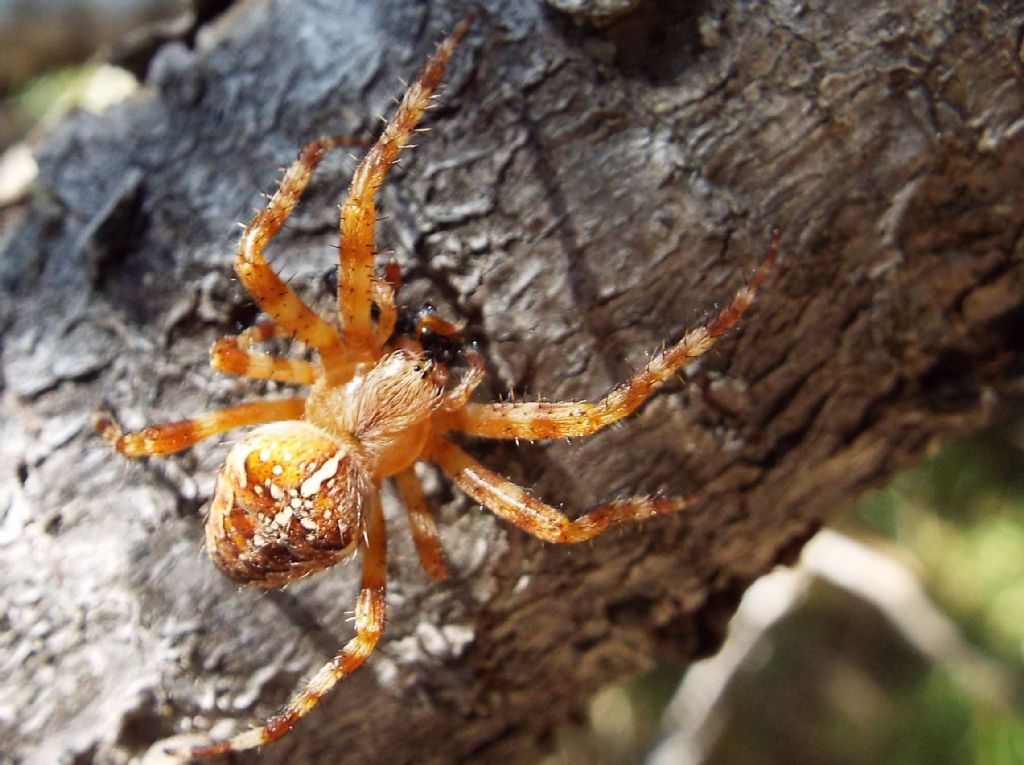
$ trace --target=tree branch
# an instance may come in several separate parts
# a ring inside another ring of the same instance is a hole
[[[921,0],[835,4],[649,3],[599,30],[579,25],[540,4],[491,0],[452,64],[431,128],[384,187],[380,247],[394,248],[408,278],[406,301],[429,300],[480,340],[491,372],[489,395],[597,398],[743,283],[764,252],[772,224],[782,227],[782,260],[754,309],[719,349],[622,427],[570,445],[465,444],[481,460],[573,512],[615,496],[660,490],[683,494],[703,486],[707,499],[683,516],[630,526],[573,549],[542,545],[496,521],[434,476],[428,486],[454,576],[446,585],[429,584],[391,500],[390,620],[377,653],[289,736],[243,762],[531,762],[599,686],[638,671],[657,653],[684,662],[715,650],[744,587],[778,563],[789,561],[827,518],[940,440],[983,427],[1020,391],[1024,292],[1024,122],[1019,7],[995,2],[951,9]],[[388,0],[373,3],[241,3],[201,30],[192,49],[173,43],[158,50],[145,94],[98,117],[79,115],[62,124],[39,150],[41,174],[31,201],[9,214],[0,264],[3,388],[0,559],[3,611],[0,749],[28,762],[120,762],[187,726],[262,719],[348,638],[357,572],[350,566],[273,595],[237,591],[201,556],[202,514],[225,443],[205,443],[178,457],[127,464],[89,430],[89,416],[106,399],[132,427],[200,412],[263,391],[207,369],[206,348],[256,313],[229,270],[234,233],[303,141],[323,133],[371,134],[393,97],[465,8]],[[272,265],[327,315],[337,209],[353,163],[326,162],[294,219],[271,247]]]

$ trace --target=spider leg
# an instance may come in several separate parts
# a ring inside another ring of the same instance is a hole
[[[467,30],[470,21],[467,17],[457,24],[453,31],[438,47],[417,79],[407,89],[394,116],[387,124],[382,134],[357,167],[346,199],[341,208],[338,302],[344,345],[370,361],[374,358],[371,312],[374,263],[374,234],[376,215],[374,199],[387,171],[409,139],[440,81],[446,65],[456,46]]]
[[[483,404],[469,404],[458,410],[440,414],[437,419],[441,431],[450,430],[487,438],[537,440],[588,435],[631,414],[643,403],[656,388],[669,379],[681,368],[709,350],[718,338],[734,326],[753,301],[757,291],[775,260],[779,235],[777,229],[773,234],[767,255],[749,283],[738,291],[730,302],[718,310],[704,325],[685,334],[680,341],[656,354],[645,367],[598,402],[510,402]]]
[[[578,518],[573,520],[529,494],[525,489],[485,467],[458,446],[444,438],[438,438],[432,445],[427,458],[438,465],[465,493],[500,517],[541,540],[553,543],[577,543],[597,536],[613,524],[628,521],[638,521],[661,515],[676,513],[692,505],[697,496],[681,497],[637,497],[597,506]]]
[[[464,355],[468,365],[468,369],[455,386],[445,394],[441,404],[442,411],[447,412],[456,411],[466,406],[469,399],[474,391],[482,381],[485,375],[485,371],[482,358],[474,346],[465,351]]]
[[[408,517],[412,535],[421,565],[431,579],[436,582],[443,581],[449,577],[434,518],[423,492],[422,485],[411,466],[393,476],[401,495]]]
[[[387,545],[386,532],[379,494],[375,492],[367,514],[361,588],[355,609],[355,622],[356,636],[349,641],[333,659],[319,669],[302,690],[295,694],[286,706],[262,725],[221,741],[214,741],[205,745],[167,750],[173,756],[197,758],[257,747],[278,739],[285,734],[327,694],[341,678],[350,674],[362,664],[374,649],[384,625]]]
[[[305,398],[285,398],[244,403],[178,421],[147,427],[138,432],[124,433],[121,427],[110,414],[102,413],[93,416],[93,426],[119,452],[128,457],[137,457],[170,453],[187,447],[212,435],[237,427],[302,418],[305,406]]]
[[[234,336],[227,336],[215,341],[210,350],[210,361],[213,368],[225,374],[300,384],[312,384],[315,380],[318,369],[316,365],[302,360],[283,358],[251,351],[254,346],[273,337],[291,337],[288,332],[271,321],[261,321]]]
[[[317,378],[318,366],[305,360],[286,358],[243,350],[238,337],[229,336],[217,340],[210,349],[211,367],[223,373],[238,376],[300,384],[312,384]]]
[[[250,350],[256,345],[272,338],[289,338],[293,337],[288,331],[270,320],[261,320],[236,335],[239,347],[245,350]]]
[[[293,209],[325,151],[340,146],[361,143],[349,137],[330,137],[313,141],[306,145],[286,172],[277,190],[264,209],[257,213],[245,228],[236,251],[235,270],[244,287],[265,313],[297,339],[318,350],[328,377],[331,381],[344,382],[348,368],[347,357],[338,334],[331,325],[315,314],[269,266],[262,255],[263,247],[277,232]]]

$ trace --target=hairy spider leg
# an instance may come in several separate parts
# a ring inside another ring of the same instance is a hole
[[[121,427],[110,414],[100,413],[93,417],[93,426],[119,452],[128,457],[138,457],[165,454],[180,450],[208,437],[237,427],[269,423],[276,421],[302,419],[305,407],[305,398],[285,398],[244,403],[178,421],[150,426],[136,432],[124,433]]]
[[[295,694],[286,706],[262,725],[227,739],[193,747],[167,749],[168,754],[183,757],[198,758],[258,747],[282,737],[326,695],[340,679],[356,670],[374,650],[384,626],[386,605],[385,600],[387,547],[386,532],[379,492],[374,492],[365,523],[365,535],[361,587],[355,610],[355,635],[330,662],[321,667],[299,692]]]
[[[210,363],[213,368],[225,374],[297,384],[311,384],[315,381],[319,371],[317,365],[307,361],[281,357],[245,350],[237,337],[225,337],[215,341],[210,350]]]
[[[291,338],[292,334],[269,319],[262,319],[234,336],[241,348],[249,351],[253,346],[273,338]]]
[[[680,368],[708,351],[719,337],[735,325],[753,301],[757,291],[773,264],[777,254],[779,234],[777,230],[772,233],[768,253],[748,284],[737,291],[731,302],[719,309],[704,325],[685,334],[679,342],[657,353],[645,367],[598,402],[503,402],[484,404],[468,404],[461,409],[449,412],[440,412],[435,417],[440,431],[450,430],[484,438],[538,440],[588,435],[633,413],[657,387],[673,376]]]
[[[286,172],[277,190],[264,209],[257,213],[246,227],[239,241],[236,254],[235,271],[246,290],[269,317],[297,339],[318,351],[328,380],[338,385],[348,380],[352,372],[349,357],[336,330],[308,307],[269,266],[262,255],[263,247],[279,230],[297,202],[325,151],[338,147],[359,144],[359,140],[344,135],[318,139],[306,145]]]
[[[380,354],[380,346],[376,347],[372,329],[372,287],[374,271],[374,244],[376,213],[374,199],[388,169],[408,142],[423,112],[429,105],[432,95],[457,44],[465,33],[472,19],[468,17],[458,23],[452,32],[438,47],[415,82],[408,87],[393,118],[389,121],[380,137],[356,168],[347,197],[341,208],[340,225],[338,304],[345,347],[357,353],[362,360],[375,360]]]
[[[211,367],[222,373],[259,379],[267,379],[296,384],[313,384],[318,373],[318,367],[314,364],[303,360],[279,357],[252,351],[253,346],[274,337],[290,337],[289,333],[274,322],[263,320],[233,336],[227,336],[215,341],[210,350]]]
[[[435,520],[423,491],[421,483],[411,466],[393,476],[405,507],[410,526],[412,536],[421,566],[432,580],[436,582],[444,581],[449,575],[439,537]]]
[[[534,497],[521,487],[484,466],[463,450],[445,438],[437,438],[431,445],[427,458],[438,465],[465,493],[497,515],[526,532],[544,541],[554,543],[578,543],[595,537],[612,524],[628,521],[638,521],[678,512],[693,504],[697,496],[683,497],[652,496],[631,498],[597,506],[575,520],[570,519],[559,511]]]

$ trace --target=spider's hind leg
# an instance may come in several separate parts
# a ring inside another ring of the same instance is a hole
[[[355,610],[355,624],[356,634],[331,661],[321,667],[299,692],[295,694],[285,707],[262,725],[221,741],[214,741],[209,744],[168,750],[173,756],[198,758],[258,747],[282,737],[327,694],[340,679],[356,670],[373,651],[384,627],[387,546],[385,525],[379,495],[375,493],[367,513],[361,587]]]

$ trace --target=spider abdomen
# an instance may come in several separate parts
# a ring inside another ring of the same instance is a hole
[[[355,552],[362,514],[373,489],[353,447],[306,422],[290,421],[267,425],[250,432],[231,449],[219,476],[206,527],[207,548],[217,567],[234,580],[263,587],[276,587],[312,572],[334,565]]]

